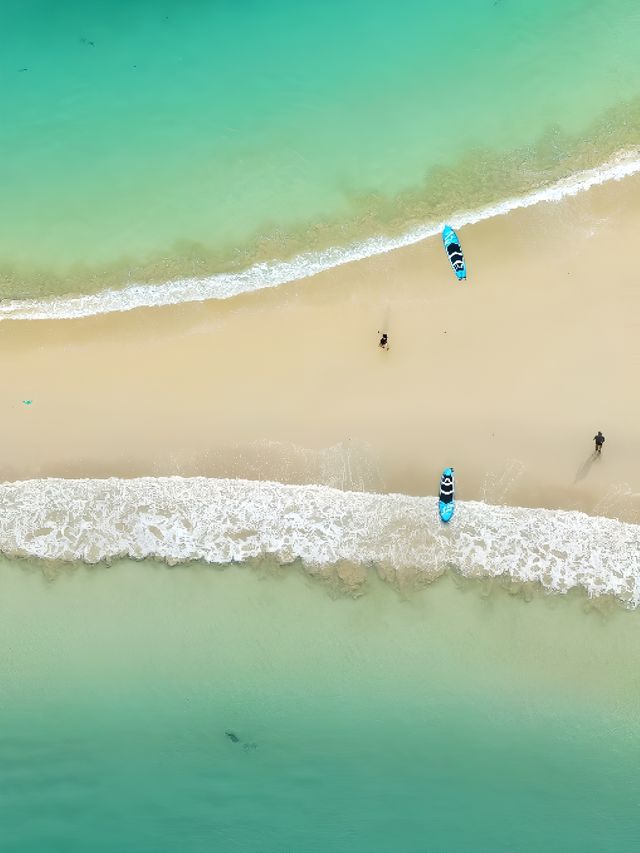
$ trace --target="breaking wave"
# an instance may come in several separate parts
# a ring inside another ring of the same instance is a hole
[[[258,263],[241,272],[218,274],[202,278],[189,278],[170,281],[161,285],[133,284],[121,289],[110,289],[95,294],[75,295],[39,300],[8,300],[0,303],[0,320],[13,319],[17,320],[34,319],[40,320],[80,318],[98,314],[127,311],[144,307],[157,307],[189,302],[229,298],[244,293],[278,286],[313,276],[332,268],[416,243],[441,232],[444,222],[423,224],[397,237],[378,236],[347,247],[336,247],[322,251],[301,254],[290,260]],[[457,228],[544,202],[556,202],[612,180],[621,180],[640,171],[640,150],[625,151],[599,167],[582,171],[523,196],[511,198],[480,209],[451,216],[449,222]]]
[[[299,558],[306,566],[320,571],[345,561],[358,566],[376,565],[389,573],[415,573],[429,581],[451,568],[466,577],[505,576],[519,582],[537,582],[550,591],[562,593],[579,586],[591,596],[612,595],[631,608],[640,605],[640,526],[576,512],[487,505],[480,502],[459,502],[452,523],[446,527],[439,522],[435,498],[342,491],[323,486],[297,486],[259,481],[172,477],[158,478],[91,480],[49,479],[0,484],[0,551],[10,556],[29,556],[49,560],[95,563],[120,557],[160,559],[170,564],[198,560],[218,565],[272,556],[284,564]]]

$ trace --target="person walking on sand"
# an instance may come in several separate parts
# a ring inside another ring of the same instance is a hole
[[[598,431],[594,437],[595,445],[595,453],[599,455],[602,450],[602,446],[605,442],[605,438],[601,431]]]
[[[388,340],[388,336],[386,332],[382,334],[379,343],[379,347],[385,350],[388,350],[389,348]]]

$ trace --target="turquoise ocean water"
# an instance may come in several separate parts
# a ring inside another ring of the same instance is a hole
[[[600,164],[637,145],[640,122],[640,12],[634,0],[460,0],[452,14],[436,0],[318,2],[155,2],[5,0],[0,8],[0,296],[19,298],[98,291],[106,287],[244,270],[252,264],[351,243],[373,236],[402,234],[407,228],[499,202]]]
[[[496,582],[463,582],[451,576],[402,594],[372,576],[357,599],[344,593],[338,584],[309,578],[297,567],[279,568],[271,561],[223,569],[202,565],[174,568],[148,562],[59,568],[3,559],[0,563],[0,827],[0,849],[10,851],[329,851],[630,851],[636,849],[640,746],[637,614],[605,601],[591,605],[581,596],[514,595]]]
[[[623,851],[636,849],[639,751],[638,613],[603,599],[555,595],[446,576],[423,589],[397,591],[373,577],[355,599],[336,582],[309,579],[299,567],[280,568],[269,558],[224,569],[196,564],[173,569],[147,561],[92,567],[2,559],[0,563],[0,851],[458,851]],[[240,275],[254,264],[388,236],[530,192],[633,152],[640,136],[640,11],[631,0],[467,0],[456,5],[457,18],[431,0],[388,2],[59,2],[3,0],[0,11],[0,297],[29,300],[146,282],[163,287],[184,276]],[[514,515],[514,562],[549,559],[539,578],[551,587],[568,579],[616,590],[622,601],[634,601],[633,535],[622,529],[614,547],[600,521],[586,519],[575,537],[562,519],[543,543],[532,539],[550,528],[530,522]],[[226,521],[203,532],[176,499],[173,513],[156,512],[152,493],[137,497],[129,527],[100,493],[95,502],[114,523],[112,553],[132,553],[119,542],[205,545],[233,551],[261,530],[260,519]],[[76,553],[99,554],[108,538],[77,500],[51,502],[39,527],[24,522],[42,511],[33,495],[15,499],[23,520],[12,521],[3,495],[2,534],[30,539],[16,554],[62,545]],[[323,549],[337,547],[310,497],[302,508],[289,501],[264,539]],[[431,553],[421,521],[381,510],[376,536],[392,555]],[[497,545],[468,523],[458,557],[471,553],[497,573],[510,526]],[[587,532],[602,560],[576,567]],[[355,501],[338,521],[362,529]],[[609,571],[608,547],[625,559],[625,572]],[[312,517],[307,540],[295,525],[306,511]],[[272,509],[271,493],[255,504]]]

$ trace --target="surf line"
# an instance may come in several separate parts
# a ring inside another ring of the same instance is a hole
[[[94,564],[121,558],[162,560],[170,565],[196,560],[220,566],[270,556],[287,565],[298,559],[315,571],[327,571],[344,561],[363,567],[378,565],[399,573],[416,573],[431,581],[452,568],[465,577],[505,577],[517,582],[535,582],[551,593],[565,593],[577,586],[593,597],[611,595],[628,608],[640,607],[640,526],[574,511],[498,506],[472,501],[456,501],[456,511],[446,526],[438,519],[436,495],[428,497],[344,491],[325,486],[289,485],[268,481],[170,477],[126,479],[50,479],[0,483],[0,554],[48,560]]]
[[[174,280],[161,284],[132,284],[119,289],[109,289],[94,294],[62,296],[35,300],[8,300],[0,302],[0,320],[36,320],[75,319],[101,314],[123,312],[141,308],[169,306],[176,304],[230,298],[244,293],[275,287],[311,277],[330,269],[414,244],[441,233],[444,222],[424,224],[397,237],[376,236],[347,247],[335,247],[319,252],[303,253],[290,260],[258,263],[243,271],[231,274],[221,273],[202,278],[189,278]],[[545,202],[557,202],[611,181],[618,181],[640,172],[640,149],[620,153],[600,166],[579,172],[523,196],[510,198],[484,208],[447,217],[455,229]]]

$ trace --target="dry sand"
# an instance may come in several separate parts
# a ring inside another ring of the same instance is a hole
[[[8,480],[50,476],[125,476],[172,474],[260,478],[299,483],[316,482],[347,488],[433,495],[443,466],[456,466],[459,498],[520,505],[574,508],[640,523],[640,456],[638,452],[640,340],[640,278],[632,254],[640,233],[640,176],[595,189],[557,204],[543,204],[467,227],[460,232],[470,271],[468,283],[456,283],[438,238],[340,268],[294,284],[233,299],[69,321],[0,322],[4,370],[0,379],[3,455],[0,477]],[[592,437],[601,428],[607,439],[601,459],[592,460]],[[385,353],[377,347],[378,329],[389,332],[391,349]]]

